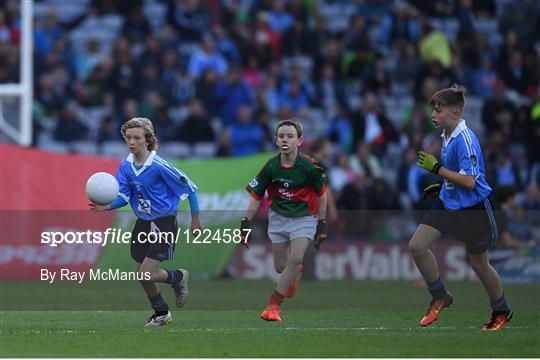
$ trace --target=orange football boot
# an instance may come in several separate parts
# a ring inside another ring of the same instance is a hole
[[[451,294],[447,292],[443,299],[433,299],[430,304],[428,311],[425,315],[420,322],[420,327],[425,327],[429,325],[437,320],[441,311],[446,308],[450,306],[453,302],[453,298]]]
[[[280,309],[278,305],[272,304],[268,304],[266,308],[261,315],[261,318],[268,321],[274,321],[281,322],[282,320],[280,316]]]
[[[484,331],[498,331],[502,329],[512,318],[513,316],[513,312],[511,311],[493,311],[492,314],[491,320],[489,323],[485,324],[483,328],[481,329]]]

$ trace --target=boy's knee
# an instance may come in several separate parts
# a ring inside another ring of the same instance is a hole
[[[276,272],[281,274],[284,271],[286,264],[276,264],[275,267]]]
[[[482,257],[470,256],[469,257],[469,262],[472,269],[476,272],[481,272],[489,266],[489,264],[486,259]]]
[[[413,256],[417,256],[422,254],[428,250],[419,242],[415,241],[414,237],[413,239],[410,240],[408,246],[409,246],[409,250]]]
[[[302,264],[303,258],[303,256],[290,254],[288,260],[288,265],[293,266],[291,267],[296,267]]]

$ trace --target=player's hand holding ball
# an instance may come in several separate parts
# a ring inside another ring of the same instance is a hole
[[[438,174],[438,172],[441,167],[441,166],[438,162],[437,158],[433,155],[429,153],[423,151],[419,151],[418,154],[418,160],[417,165],[427,170],[436,174]]]
[[[327,224],[326,220],[320,219],[318,222],[315,236],[314,241],[314,247],[318,250],[319,250],[320,244],[327,239],[327,229],[326,231]]]
[[[95,213],[100,213],[105,212],[111,210],[111,209],[110,205],[101,205],[93,203],[89,203],[90,210]]]
[[[251,222],[247,217],[243,217],[240,224],[241,235],[241,241],[248,250],[249,248],[249,243],[251,240],[250,235],[249,237],[250,232],[246,230],[251,230]]]

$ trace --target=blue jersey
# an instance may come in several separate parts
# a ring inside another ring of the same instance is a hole
[[[447,141],[443,130],[442,138],[441,165],[450,170],[465,175],[471,175],[475,177],[475,187],[471,190],[454,184],[445,179],[439,197],[447,210],[457,210],[472,206],[487,199],[492,190],[486,182],[484,161],[480,145],[478,140],[474,133],[466,127],[465,120],[462,119],[456,127]]]
[[[176,215],[178,209],[179,201],[186,198],[197,190],[195,184],[181,171],[157,155],[153,150],[142,167],[137,167],[133,162],[133,156],[131,153],[121,164],[116,177],[120,186],[120,191],[119,196],[129,203],[137,217],[144,220],[153,220],[157,218]]]

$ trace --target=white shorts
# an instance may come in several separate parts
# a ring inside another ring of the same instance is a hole
[[[284,243],[300,237],[304,237],[313,240],[316,232],[318,219],[314,216],[294,217],[285,217],[277,213],[271,209],[269,209],[269,217],[268,236],[273,244]]]

